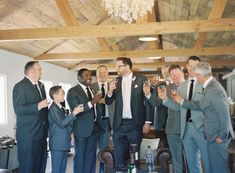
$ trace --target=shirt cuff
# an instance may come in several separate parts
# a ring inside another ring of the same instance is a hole
[[[183,98],[180,104],[181,106],[183,104],[184,100]]]
[[[146,124],[152,124],[152,122],[150,121],[145,121]]]
[[[91,108],[94,106],[92,104],[90,100],[88,103],[88,107]]]

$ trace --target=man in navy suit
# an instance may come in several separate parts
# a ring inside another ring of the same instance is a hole
[[[110,84],[108,93],[106,96],[106,104],[111,104],[115,99],[115,105],[113,125],[113,138],[115,159],[117,170],[121,170],[121,171],[126,169],[125,163],[125,159],[126,153],[129,153],[129,148],[130,144],[138,144],[138,150],[139,150],[142,137],[142,133],[148,133],[150,129],[151,119],[150,115],[147,113],[150,105],[147,103],[145,103],[145,96],[143,90],[143,84],[145,80],[146,82],[146,77],[142,76],[137,76],[132,73],[132,63],[130,58],[124,57],[118,57],[116,61],[116,67],[117,71],[120,76],[117,81],[112,81]]]
[[[177,102],[181,104],[182,107],[197,110],[201,110],[204,114],[204,121],[205,137],[207,141],[207,145],[208,149],[209,157],[213,173],[229,173],[228,166],[228,146],[232,138],[234,138],[234,135],[230,118],[229,109],[226,92],[223,87],[212,75],[211,66],[206,62],[201,62],[194,68],[194,72],[198,81],[202,84],[204,89],[200,101],[195,101],[183,99],[178,95],[175,95],[173,99]],[[199,95],[202,93],[197,93]]]
[[[113,104],[109,105],[106,105],[105,102],[105,96],[108,90],[108,83],[107,81],[109,74],[107,66],[103,65],[99,65],[96,70],[97,82],[92,83],[91,86],[92,90],[93,90],[96,92],[94,93],[101,92],[102,96],[102,98],[99,103],[98,102],[96,106],[100,109],[97,109],[97,122],[102,129],[103,130],[98,137],[98,144],[99,150],[101,150],[108,147],[110,138],[111,126],[111,121],[113,118]],[[102,173],[104,172],[104,164],[102,163],[100,163],[100,167],[99,172]]]
[[[101,93],[94,94],[90,88],[91,80],[92,80],[91,73],[88,69],[82,68],[77,73],[78,84],[70,89],[67,94],[67,100],[71,110],[72,110],[79,105],[82,104],[84,105],[84,111],[80,113],[80,114],[74,122],[73,129],[75,140],[75,146],[74,169],[74,173],[95,173],[96,161],[96,154],[97,138],[102,129],[99,126],[97,122],[97,116],[96,103],[100,101],[102,97]]]
[[[46,141],[48,130],[48,102],[46,99],[45,89],[43,83],[39,81],[41,77],[41,67],[37,61],[29,61],[25,66],[24,71],[25,75],[24,79],[19,82],[14,86],[13,93],[13,104],[17,119],[16,126],[16,135],[18,152],[19,168],[19,173],[45,173],[47,158],[47,141]]]

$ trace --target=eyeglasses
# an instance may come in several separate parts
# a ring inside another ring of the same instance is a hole
[[[120,68],[126,66],[128,64],[122,64],[124,65],[119,65],[114,68]]]

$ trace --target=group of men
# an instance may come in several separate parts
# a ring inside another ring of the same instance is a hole
[[[135,75],[132,71],[132,62],[130,58],[124,57],[118,57],[116,60],[116,69],[119,76],[111,81],[107,82],[108,76],[108,70],[106,66],[102,65],[98,66],[96,73],[98,82],[92,83],[91,71],[87,69],[83,68],[78,71],[77,76],[78,84],[70,89],[67,94],[67,100],[71,110],[81,104],[84,106],[84,111],[79,114],[73,124],[73,130],[75,141],[75,152],[73,168],[74,173],[95,173],[97,144],[98,144],[100,149],[108,147],[110,136],[110,130],[113,129],[113,139],[115,162],[117,171],[126,171],[126,153],[129,153],[129,148],[130,144],[137,144],[139,151],[143,133],[149,133],[152,119],[151,109],[156,106],[164,106],[168,108],[168,115],[166,125],[166,129],[167,139],[172,158],[174,173],[184,173],[184,158],[183,153],[185,153],[187,165],[190,173],[198,173],[202,172],[202,160],[204,172],[209,173],[219,173],[228,172],[227,166],[228,148],[228,144],[233,137],[233,133],[229,116],[226,93],[222,86],[212,76],[210,65],[204,62],[200,62],[198,57],[193,56],[188,59],[186,65],[189,75],[187,80],[184,80],[184,74],[179,65],[173,65],[169,68],[169,72],[172,82],[164,88],[158,88],[152,91],[150,87],[144,84],[147,79],[145,76]],[[47,121],[48,103],[46,98],[44,85],[39,81],[41,76],[41,68],[37,61],[27,62],[25,69],[25,75],[24,79],[16,84],[13,90],[13,105],[17,116],[16,135],[18,150],[19,168],[22,173],[41,173],[45,172],[47,156],[46,140],[47,136],[48,120]],[[103,166],[101,163],[99,171],[103,172]],[[172,94],[171,90],[177,90],[177,93]]]

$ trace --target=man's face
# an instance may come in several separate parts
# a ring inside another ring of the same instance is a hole
[[[87,70],[83,72],[81,78],[79,75],[78,78],[79,82],[87,86],[90,86],[92,80],[91,71]]]
[[[195,74],[193,70],[197,65],[199,62],[200,61],[194,60],[189,60],[187,64],[186,65],[187,71],[188,69],[189,77],[195,77]]]
[[[101,67],[97,69],[97,80],[102,83],[106,82],[106,81],[108,77],[108,72],[107,68],[103,67]]]
[[[116,66],[115,67],[119,76],[120,74],[122,76],[126,74],[127,72],[128,65],[125,64],[124,65],[122,61],[116,61]]]
[[[181,82],[183,78],[183,74],[184,75],[182,71],[179,69],[177,68],[170,71],[170,76],[174,84],[179,85]]]
[[[30,72],[33,78],[33,80],[38,81],[41,79],[41,74],[42,74],[41,70],[41,66],[37,63],[36,62],[32,68],[31,68]]]
[[[195,73],[195,76],[198,82],[202,84],[204,83],[204,78],[201,74],[197,73]]]

